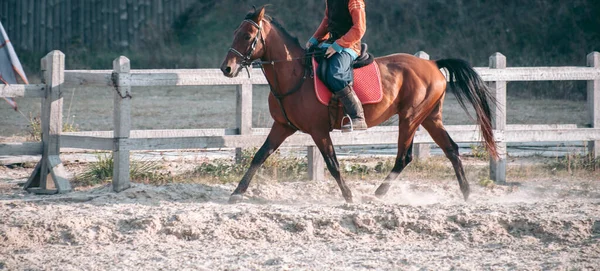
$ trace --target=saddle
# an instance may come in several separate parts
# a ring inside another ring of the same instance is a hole
[[[381,81],[378,67],[374,60],[374,56],[367,51],[368,48],[366,44],[362,44],[361,49],[361,55],[353,62],[354,82],[354,89],[362,104],[373,104],[382,101],[383,95],[381,85]],[[327,58],[324,57],[325,50],[320,48],[312,47],[307,51],[306,66],[310,68],[311,74],[314,79],[315,92],[318,100],[329,108],[330,130],[332,130],[340,124],[343,113],[341,105],[336,95],[334,95],[324,83],[327,64]]]
[[[314,46],[309,49],[308,54],[314,55],[314,58],[319,65],[317,72],[318,78],[324,81],[327,65],[327,58],[325,57],[325,53],[326,49]],[[374,62],[374,56],[368,52],[368,45],[365,43],[361,43],[361,51],[360,55],[352,64],[352,69],[357,69],[366,66]]]

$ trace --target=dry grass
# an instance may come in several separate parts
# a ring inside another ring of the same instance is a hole
[[[112,155],[106,154],[97,154],[97,161],[87,164],[83,170],[71,181],[74,186],[92,186],[107,183],[112,179],[114,161]],[[165,173],[165,169],[164,165],[157,161],[147,161],[131,160],[130,165],[130,178],[133,182],[146,183],[151,183],[157,185],[161,185],[174,182],[170,175]]]
[[[255,150],[246,150],[240,163],[235,163],[234,159],[216,159],[197,163],[195,167],[179,167],[183,164],[190,165],[189,161],[184,161],[169,163],[158,161],[143,162],[132,160],[131,178],[133,182],[157,185],[162,185],[170,183],[188,183],[211,184],[237,183],[249,167],[250,162]],[[507,179],[509,183],[515,183],[532,180],[554,180],[587,179],[592,180],[600,178],[600,162],[583,157],[573,156],[563,158],[545,158],[541,157],[525,158],[509,158],[507,173]],[[271,156],[256,174],[254,181],[263,183],[307,180],[307,159],[294,156],[284,156],[277,152]],[[340,169],[344,179],[357,181],[362,180],[383,180],[390,172],[394,163],[394,158],[370,157],[366,158],[340,158]],[[445,157],[434,156],[423,160],[415,160],[404,169],[399,178],[403,180],[452,180],[456,179],[453,167]],[[87,186],[108,183],[112,175],[112,159],[108,156],[99,157],[98,161],[83,166],[74,182],[74,186]],[[462,160],[466,176],[471,183],[486,187],[490,187],[495,185],[489,176],[489,161],[473,156],[463,156]],[[326,169],[326,179],[334,181]]]

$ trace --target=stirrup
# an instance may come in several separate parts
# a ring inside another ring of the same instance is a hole
[[[347,114],[343,116],[341,122],[341,128],[340,126],[342,133],[354,132],[353,131],[353,125],[351,117]],[[348,119],[348,124],[346,125],[343,124],[345,119]]]

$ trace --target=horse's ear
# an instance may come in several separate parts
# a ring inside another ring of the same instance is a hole
[[[262,21],[265,16],[266,6],[262,6],[257,12],[254,13],[256,14],[252,20],[258,24]]]

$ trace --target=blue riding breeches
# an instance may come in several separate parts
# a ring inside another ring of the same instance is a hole
[[[353,82],[353,73],[352,66],[354,59],[349,53],[343,51],[339,53],[336,53],[328,59],[327,64],[328,65],[326,75],[326,84],[330,89],[331,91],[335,93],[345,88]]]

